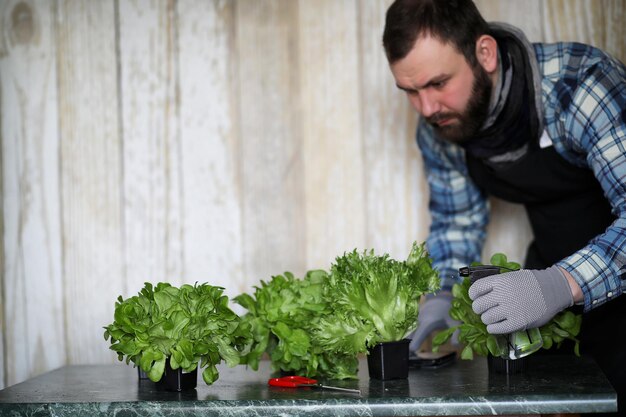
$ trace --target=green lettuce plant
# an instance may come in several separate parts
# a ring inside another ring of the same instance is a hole
[[[497,356],[498,349],[495,336],[487,332],[486,326],[472,309],[472,301],[469,296],[470,278],[466,277],[461,283],[455,284],[452,289],[453,298],[449,316],[462,323],[457,326],[452,327],[438,333],[433,339],[433,351],[437,351],[439,347],[448,341],[455,331],[459,331],[458,336],[459,342],[464,345],[461,355],[462,359],[473,359],[474,353],[483,356],[490,354]],[[579,342],[576,337],[580,331],[582,316],[565,309],[539,329],[543,340],[543,349],[549,349],[555,346],[559,347],[564,340],[568,339],[575,342],[574,347],[575,354],[579,355]],[[508,261],[506,255],[498,253],[490,258],[491,264],[502,268],[500,273],[520,269],[520,264]]]
[[[223,294],[223,288],[207,284],[183,285],[179,288],[173,286],[168,283],[158,283],[155,288],[151,283],[146,283],[138,295],[125,299],[119,296],[115,305],[114,322],[105,327],[104,338],[111,341],[110,349],[118,353],[118,359],[139,366],[154,383],[162,378],[167,358],[173,370],[181,368],[186,372],[191,372],[197,368],[203,369],[202,376],[205,383],[210,385],[218,379],[219,375],[216,365],[224,360],[231,367],[240,363],[241,356],[245,355],[252,342],[249,325],[243,322],[228,306],[228,297]]]
[[[432,262],[423,244],[414,243],[406,261],[393,260],[388,254],[376,255],[373,250],[360,252],[354,251],[337,257],[324,286],[324,295],[333,310],[320,319],[314,334],[323,348],[332,352],[354,355],[367,352],[370,347],[382,342],[399,341],[409,334],[417,325],[417,321],[420,297],[439,288],[439,277],[437,271],[432,268]]]
[[[260,286],[256,287],[253,295],[245,293],[235,297],[234,301],[246,308],[247,312],[242,318],[251,328],[254,341],[252,348],[242,361],[255,370],[259,369],[259,361],[264,354],[269,355],[273,370],[313,377],[323,377],[335,379],[355,378],[358,368],[357,355],[336,354],[328,352],[319,344],[319,340],[313,335],[313,330],[324,316],[330,313],[331,308],[323,293],[323,286],[327,278],[327,272],[320,270],[306,272],[305,278],[299,279],[289,272],[274,276],[268,282],[262,281]]]

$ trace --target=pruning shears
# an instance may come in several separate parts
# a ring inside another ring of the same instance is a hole
[[[300,376],[284,376],[286,377],[274,378],[268,380],[268,385],[276,387],[293,388],[308,387],[326,389],[335,390],[359,394],[360,396],[361,391],[357,389],[353,389],[333,386],[329,386],[318,382],[317,380]]]

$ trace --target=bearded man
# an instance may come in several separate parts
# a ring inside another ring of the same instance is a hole
[[[534,237],[527,251],[524,269],[477,280],[469,289],[474,309],[492,334],[507,334],[545,324],[561,311],[572,306],[583,312],[580,350],[593,356],[618,392],[618,410],[626,412],[626,298],[621,296],[626,288],[626,69],[624,64],[599,49],[579,43],[531,44],[520,30],[510,25],[485,22],[471,0],[397,0],[389,7],[382,41],[397,87],[405,91],[412,106],[422,116],[416,133],[429,183],[431,224],[426,246],[442,279],[442,291],[424,302],[411,346],[416,351],[430,332],[452,325],[449,312],[452,285],[459,281],[458,268],[480,260],[488,219],[490,195],[525,206]]]

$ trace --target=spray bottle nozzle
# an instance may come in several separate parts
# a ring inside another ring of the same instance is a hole
[[[476,266],[468,266],[460,268],[459,271],[460,276],[465,277],[470,277],[470,282],[473,283],[477,280],[484,277],[493,275],[501,273],[501,269],[509,269],[493,265],[480,265]]]

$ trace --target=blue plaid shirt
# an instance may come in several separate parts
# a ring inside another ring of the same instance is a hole
[[[557,43],[553,44],[533,44],[541,73],[542,98],[544,107],[544,128],[557,152],[574,165],[591,169],[601,185],[617,219],[605,232],[594,239],[585,247],[556,264],[571,273],[584,293],[584,311],[588,311],[622,294],[626,287],[626,66],[597,48],[577,43]],[[442,289],[450,289],[458,279],[458,268],[480,260],[488,222],[489,206],[487,198],[469,177],[463,148],[436,138],[430,126],[421,122],[417,131],[417,140],[424,160],[430,192],[430,211],[432,220],[427,247],[442,278]]]

